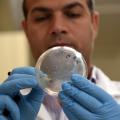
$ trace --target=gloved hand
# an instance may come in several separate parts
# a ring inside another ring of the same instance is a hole
[[[36,117],[40,107],[42,101],[44,96],[44,92],[43,91],[39,86],[35,77],[35,69],[31,67],[25,67],[21,68],[17,68],[13,70],[8,78],[4,83],[0,85],[0,120],[35,120]],[[24,96],[20,93],[20,90],[26,88],[32,88],[32,90],[28,95]]]
[[[59,94],[59,98],[62,105],[64,111],[69,119],[70,120],[120,120],[120,106],[112,97],[99,87],[95,85],[95,84],[88,80],[78,75],[74,74],[71,79],[73,81],[70,83],[64,83],[62,86],[62,90]]]

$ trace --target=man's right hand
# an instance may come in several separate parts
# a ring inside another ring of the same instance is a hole
[[[35,69],[32,67],[25,67],[21,68],[17,68],[13,70],[8,78],[4,83],[0,85],[0,120],[35,120],[36,117],[39,110],[39,109],[44,97],[44,93],[42,89],[39,86],[35,76]],[[25,89],[26,88],[32,88],[32,91],[27,95],[23,96],[20,92],[21,89]]]

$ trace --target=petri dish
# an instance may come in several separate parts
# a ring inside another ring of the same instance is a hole
[[[36,69],[36,76],[40,86],[42,87],[47,94],[54,96],[54,95],[58,95],[59,91],[62,89],[61,86],[63,82],[71,81],[71,75],[74,74],[79,74],[85,77],[87,77],[87,66],[85,61],[81,53],[70,47],[64,46],[58,46],[49,49],[42,54],[39,58],[37,62],[35,67]]]

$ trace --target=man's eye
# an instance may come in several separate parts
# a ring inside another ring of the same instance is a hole
[[[51,17],[48,15],[44,16],[39,16],[35,18],[35,21],[38,22],[42,22],[47,20]]]
[[[80,13],[76,13],[66,12],[65,15],[70,18],[77,18],[81,17],[81,14]]]

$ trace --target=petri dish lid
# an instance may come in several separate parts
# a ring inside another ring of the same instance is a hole
[[[42,54],[39,58],[37,62],[35,68],[36,66],[36,72],[37,80],[38,80],[40,85],[45,91],[46,92],[51,95],[57,95],[60,90],[61,90],[61,86],[63,82],[70,81],[72,73],[73,74],[79,74],[85,77],[87,77],[87,66],[85,61],[81,53],[70,47],[64,46],[58,46],[49,49]]]

